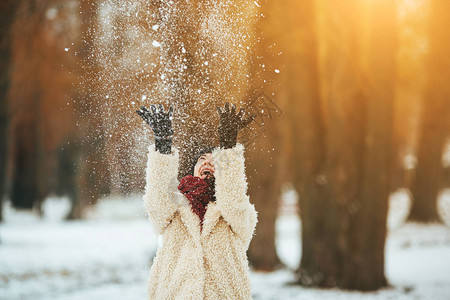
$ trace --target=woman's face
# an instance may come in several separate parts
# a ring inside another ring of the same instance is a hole
[[[215,169],[212,159],[212,155],[211,153],[207,153],[200,156],[194,168],[194,177],[199,177],[203,179],[204,179],[208,177],[214,177],[214,173]]]

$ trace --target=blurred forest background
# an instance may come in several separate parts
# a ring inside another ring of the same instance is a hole
[[[175,144],[182,152],[181,177],[187,173],[192,155],[200,145],[218,144],[216,106],[230,101],[258,114],[258,119],[239,138],[246,146],[250,198],[259,212],[259,224],[248,253],[251,264],[257,270],[274,270],[281,265],[275,250],[275,222],[282,192],[292,188],[298,195],[298,210],[302,223],[302,260],[297,272],[298,284],[364,290],[374,290],[387,285],[383,265],[389,195],[400,188],[409,189],[412,200],[409,219],[421,222],[440,222],[438,195],[449,184],[450,90],[450,2],[445,0],[338,0],[214,1],[2,0],[0,8],[0,199],[11,203],[14,208],[40,211],[41,204],[50,195],[66,195],[72,200],[72,209],[67,219],[82,219],[86,210],[105,195],[126,195],[143,191],[147,145],[152,142],[151,132],[134,112],[142,105],[175,103]]]

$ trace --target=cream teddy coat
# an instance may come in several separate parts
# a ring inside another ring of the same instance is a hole
[[[213,153],[213,160],[215,167],[215,183],[216,201],[208,204],[201,232],[200,227],[200,218],[192,211],[188,200],[177,189],[178,183],[177,179],[179,162],[179,156],[176,150],[169,154],[162,154],[156,151],[153,145],[149,149],[144,205],[147,213],[155,229],[163,238],[162,246],[158,249],[151,268],[148,284],[149,299],[251,299],[248,261],[246,253],[257,222],[257,212],[247,196],[247,185],[242,144],[230,149],[216,149]]]

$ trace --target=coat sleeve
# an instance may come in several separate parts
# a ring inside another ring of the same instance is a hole
[[[215,182],[216,200],[217,206],[221,213],[224,219],[230,226],[232,230],[237,236],[243,240],[245,246],[248,247],[253,235],[257,221],[257,213],[253,204],[249,203],[249,198],[247,194],[247,180],[245,172],[245,168],[244,149],[242,145],[238,144],[233,149],[216,149],[213,153],[213,159],[215,166]]]
[[[183,199],[182,195],[178,191],[177,187],[178,183],[177,176],[178,172],[179,158],[178,152],[175,150],[170,154],[162,154],[156,151],[154,145],[150,145],[148,155],[148,160],[146,172],[146,187],[144,197],[144,206],[147,214],[157,232],[161,235],[170,223]]]

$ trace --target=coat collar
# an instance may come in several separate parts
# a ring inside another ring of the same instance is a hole
[[[207,209],[204,218],[202,231],[200,233],[200,220],[198,216],[192,211],[190,205],[184,205],[179,208],[181,218],[182,222],[186,225],[188,231],[194,239],[198,242],[200,242],[200,238],[208,236],[218,221],[221,215],[220,211],[219,211],[215,202],[210,202],[207,207]]]
[[[221,215],[221,213],[217,206],[217,202],[210,202],[207,207],[203,223],[203,228],[201,234],[201,235],[205,237],[209,235],[214,227],[217,223]]]
[[[190,205],[188,204],[179,207],[180,217],[181,215],[181,220],[186,227],[188,232],[193,238],[195,243],[197,243],[201,241],[199,239],[200,235],[200,230],[199,217],[191,211]]]

